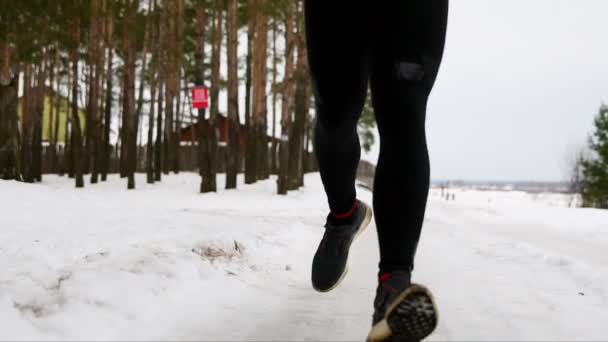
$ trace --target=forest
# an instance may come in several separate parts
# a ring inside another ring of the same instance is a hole
[[[302,1],[276,0],[80,0],[45,1],[26,0],[2,4],[0,15],[0,177],[38,183],[45,173],[66,174],[74,179],[75,187],[84,187],[86,178],[92,184],[107,180],[108,174],[117,173],[127,180],[127,189],[136,188],[134,173],[145,172],[148,184],[161,181],[163,175],[186,170],[200,172],[200,192],[217,191],[217,173],[226,173],[226,189],[237,188],[237,174],[243,172],[246,185],[277,174],[277,193],[284,194],[303,185],[303,174],[316,169],[313,150],[314,100],[308,68]],[[367,105],[360,126],[361,143],[366,150],[374,143],[373,114]],[[209,108],[192,109],[191,89],[200,86],[209,88]]]

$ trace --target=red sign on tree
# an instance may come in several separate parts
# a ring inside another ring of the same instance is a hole
[[[209,105],[209,95],[208,88],[206,87],[194,87],[192,90],[192,103],[194,108],[207,108]]]

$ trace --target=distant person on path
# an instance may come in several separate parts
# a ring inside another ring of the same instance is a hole
[[[418,341],[428,336],[437,326],[436,309],[428,289],[411,283],[415,254],[423,223],[430,181],[430,169],[425,130],[427,101],[438,72],[444,50],[448,11],[448,0],[410,0],[339,4],[320,0],[305,0],[306,34],[310,67],[316,99],[317,113],[314,141],[321,177],[328,199],[330,210],[325,227],[325,233],[312,262],[312,284],[316,290],[324,292],[334,289],[345,276],[349,249],[354,239],[371,221],[372,211],[369,206],[356,198],[355,181],[360,152],[357,123],[366,99],[369,85],[380,136],[380,155],[377,163],[373,194],[373,206],[380,247],[380,258],[376,298],[374,302],[373,326],[368,341]]]

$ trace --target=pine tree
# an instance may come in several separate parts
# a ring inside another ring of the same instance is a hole
[[[255,157],[256,147],[254,136],[255,128],[254,120],[252,120],[252,91],[254,71],[253,70],[254,48],[255,44],[257,11],[257,0],[247,1],[248,19],[248,45],[246,60],[245,102],[245,121],[246,131],[245,162],[245,184],[254,184],[257,180]]]
[[[255,172],[255,180],[266,179],[265,166],[268,160],[267,155],[268,148],[267,139],[267,133],[265,124],[267,113],[267,90],[266,83],[268,70],[266,63],[267,59],[268,37],[268,27],[267,0],[257,0],[255,11],[255,30],[253,46],[252,63],[252,122],[253,132],[250,138],[253,140],[253,154],[252,158]]]
[[[153,165],[154,161],[154,146],[153,141],[154,137],[155,111],[156,106],[155,106],[157,86],[157,78],[159,54],[158,43],[159,40],[154,38],[155,45],[153,48],[155,54],[151,63],[150,69],[151,71],[149,76],[150,78],[150,103],[148,117],[148,126],[146,152],[146,166],[147,183],[152,184],[155,182],[154,177],[154,169]],[[157,8],[157,1],[155,0],[151,3],[151,7],[149,15],[150,16],[149,20],[157,18],[154,12]],[[157,26],[152,23],[148,22],[147,25],[151,25],[151,35],[154,36],[158,35],[158,31]]]
[[[137,118],[135,96],[135,77],[136,59],[134,46],[136,37],[135,36],[136,17],[139,4],[137,1],[128,1],[125,5],[125,16],[123,20],[123,42],[124,66],[123,85],[125,98],[123,100],[123,128],[124,132],[123,141],[125,154],[124,159],[128,180],[127,189],[135,189],[135,172],[137,153],[136,154],[137,124]]]
[[[593,207],[597,208],[608,209],[608,105],[601,105],[599,112],[594,121],[595,127],[595,131],[590,137],[589,141],[590,149],[595,152],[594,158],[582,161],[583,169],[582,195],[584,207]]]
[[[238,137],[239,119],[238,86],[238,57],[237,53],[238,47],[238,31],[237,16],[238,5],[236,0],[229,0],[227,7],[227,53],[228,75],[228,111],[227,115],[228,123],[228,149],[226,161],[226,189],[233,189],[237,187],[237,179],[240,141]]]
[[[196,45],[194,54],[195,60],[195,64],[194,81],[197,86],[205,86],[205,43],[206,21],[206,4],[204,0],[198,0],[196,4],[196,12],[195,39]],[[201,177],[200,192],[202,193],[209,192],[210,186],[211,171],[209,166],[210,162],[210,157],[208,145],[207,130],[206,119],[206,110],[199,107],[197,116],[199,137],[198,142],[198,155],[199,173]],[[194,138],[194,134],[191,136]]]
[[[112,118],[113,94],[114,75],[113,74],[113,58],[114,54],[113,39],[113,22],[114,18],[111,4],[108,4],[107,11],[105,26],[105,31],[104,44],[107,50],[106,69],[106,74],[105,78],[106,86],[104,104],[104,119],[102,137],[102,144],[100,162],[101,181],[106,181],[109,170],[112,148],[110,140],[110,130]]]
[[[80,42],[80,20],[76,15],[72,22],[73,34],[73,45],[70,52],[70,56],[72,69],[71,100],[71,118],[72,122],[71,127],[71,144],[70,148],[71,156],[71,161],[73,164],[73,172],[75,179],[75,185],[78,189],[84,187],[83,172],[82,147],[82,136],[78,105],[79,61],[79,54],[78,50]],[[77,2],[75,8],[78,9],[79,2]]]
[[[12,70],[10,60],[11,50],[8,43],[1,48],[4,57],[2,69],[2,73],[0,76],[0,177],[4,179],[20,179],[20,174],[17,155],[19,146],[17,109],[19,82],[19,77],[17,73]]]
[[[284,13],[285,21],[284,25],[285,29],[285,38],[284,75],[282,91],[281,120],[281,141],[279,147],[279,172],[277,184],[277,193],[283,195],[287,194],[288,188],[288,168],[290,153],[290,146],[289,133],[291,129],[292,101],[295,89],[293,79],[295,66],[294,65],[294,53],[296,48],[294,26],[296,11],[296,3],[288,0],[285,4]]]
[[[217,182],[216,178],[218,158],[218,128],[217,126],[219,111],[218,99],[219,101],[220,83],[221,53],[221,49],[223,38],[223,3],[219,0],[213,0],[213,8],[211,54],[211,70],[210,105],[207,142],[209,157],[208,171],[209,177],[207,185],[206,192],[213,192],[217,191]]]
[[[303,173],[302,156],[304,145],[305,122],[310,106],[310,89],[308,70],[308,62],[304,36],[304,25],[302,15],[303,8],[298,7],[298,14],[296,23],[297,25],[296,46],[297,56],[296,70],[293,76],[295,84],[294,101],[294,120],[291,128],[289,137],[290,155],[288,167],[288,190],[296,190],[303,185]]]

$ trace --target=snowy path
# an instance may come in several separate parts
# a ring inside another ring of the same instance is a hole
[[[127,192],[123,181],[113,178],[107,183],[76,190],[65,178],[46,177],[43,184],[31,185],[0,181],[0,340],[64,339],[129,340],[363,340],[369,329],[378,255],[375,227],[371,226],[353,246],[350,271],[342,285],[328,295],[313,292],[309,279],[311,257],[321,236],[326,207],[318,175],[307,175],[307,187],[284,198],[274,195],[275,181],[268,181],[217,194],[197,195],[198,177],[192,174],[166,177],[161,185],[148,186],[138,177],[139,190]],[[430,340],[608,340],[608,220],[608,212],[548,206],[547,200],[520,193],[458,191],[456,201],[444,202],[432,191],[414,279],[429,286],[435,291],[441,314],[440,327]],[[370,203],[372,194],[360,188],[360,197]]]

